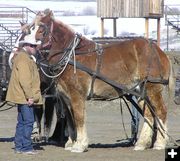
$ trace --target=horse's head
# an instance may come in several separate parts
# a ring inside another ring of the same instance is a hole
[[[21,22],[20,21],[21,29],[21,33],[17,39],[14,47],[15,48],[21,47],[19,42],[22,41],[31,41],[33,44],[33,42],[37,44],[39,43],[40,44],[40,42],[39,42],[35,39],[35,35],[38,28],[38,25],[37,25],[39,22],[39,20],[41,16],[41,12],[39,12],[36,16],[34,20],[29,24]]]
[[[67,49],[71,48],[70,44],[74,41],[75,35],[75,34],[74,30],[67,25],[60,21],[54,19],[53,13],[51,10],[47,9],[43,11],[36,21],[35,29],[37,29],[35,35],[34,34],[36,42],[37,41],[41,41],[41,45],[39,49],[42,50],[48,50],[48,54],[49,52],[47,59],[50,59],[55,56],[53,54],[62,53]]]
[[[42,50],[47,49],[45,50],[49,50],[51,46],[51,42],[53,38],[52,31],[53,33],[53,14],[51,10],[47,9],[42,12],[39,12],[34,19],[30,24],[27,24],[21,23],[21,34],[16,42],[15,48],[20,47],[20,41],[26,41],[37,42],[35,43],[39,42],[38,49]]]
[[[11,68],[12,66],[12,60],[15,55],[18,54],[18,50],[22,47],[20,42],[24,41],[25,42],[30,42],[35,44],[39,46],[40,44],[41,46],[41,42],[36,40],[35,37],[36,32],[38,28],[38,25],[37,25],[41,16],[41,12],[39,12],[36,16],[34,20],[29,24],[20,22],[21,26],[21,33],[17,39],[13,49],[12,50],[12,51],[9,57],[9,64]]]
[[[40,45],[41,43],[36,40],[35,37],[36,32],[38,29],[39,20],[42,15],[41,11],[40,13],[39,11],[36,15],[36,16],[33,21],[29,24],[24,23],[20,22],[21,26],[21,33],[17,41],[16,40],[16,45],[17,43],[19,47],[20,43],[18,42],[22,41],[26,41],[34,43]]]
[[[51,45],[55,46],[55,49],[58,45],[58,48],[62,50],[62,49],[66,48],[75,36],[75,33],[73,29],[69,26],[63,23],[62,21],[55,19],[52,11],[48,9],[46,9],[43,13],[43,14],[39,20],[39,22],[38,24],[39,28],[36,33],[36,40],[40,40],[42,41],[42,45],[45,46],[49,40],[49,43],[51,43]]]
[[[41,41],[42,43],[40,50],[41,49],[50,49],[50,48],[52,44],[51,44],[53,40],[53,26],[54,22],[53,24],[54,17],[52,11],[48,9],[47,9],[43,11],[40,17],[39,16],[37,20],[36,18],[36,22],[35,27],[37,30],[35,30],[35,35],[33,35],[36,40],[37,41]]]

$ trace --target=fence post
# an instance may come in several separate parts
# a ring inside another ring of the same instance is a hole
[[[2,56],[2,79],[5,80],[7,79],[6,72],[7,74],[6,65],[6,52],[4,49]]]

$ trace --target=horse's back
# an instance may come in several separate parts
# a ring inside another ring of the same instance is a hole
[[[108,64],[112,64],[114,68],[118,67],[120,71],[129,72],[128,74],[135,74],[139,79],[143,79],[149,75],[149,76],[154,77],[161,77],[164,79],[168,79],[170,70],[170,65],[169,60],[166,54],[153,42],[143,38],[137,38],[135,39],[129,40],[121,42],[115,44],[111,44],[105,47],[104,54],[104,65],[105,63],[108,67]],[[121,75],[125,75],[125,73],[121,73]],[[116,71],[118,70],[113,70]]]

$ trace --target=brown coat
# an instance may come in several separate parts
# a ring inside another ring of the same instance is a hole
[[[35,62],[34,61],[26,51],[22,50],[21,50],[14,59],[13,63],[13,67],[11,75],[10,82],[8,88],[6,99],[6,101],[8,101],[19,104],[27,104],[27,99],[29,98],[33,98],[35,104],[42,104],[42,98],[40,90],[40,82],[39,73]]]

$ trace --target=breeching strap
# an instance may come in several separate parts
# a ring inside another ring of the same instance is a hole
[[[102,59],[103,50],[101,46],[102,45],[96,44],[96,51],[97,55],[96,62],[96,70],[95,74],[92,75],[92,78],[90,91],[88,96],[87,97],[88,100],[92,98],[93,96],[93,91],[94,83],[96,78],[97,77],[95,76],[100,74],[100,71]]]
[[[120,95],[120,97],[127,94],[129,94],[142,98],[142,95],[138,93],[133,90],[129,89],[125,86],[114,81],[109,79],[100,73],[98,73],[90,69],[76,61],[76,65],[77,69],[79,69],[87,73],[91,76],[97,77],[96,78],[101,80],[114,87],[115,89],[115,91],[116,89],[118,93],[122,92],[122,95]],[[69,64],[73,66],[74,66],[74,62],[71,60],[67,63]],[[159,83],[160,82],[156,81],[154,82]],[[152,82],[150,80],[146,80],[148,81]],[[130,98],[129,96],[129,100],[131,100]],[[153,83],[154,81],[154,80],[152,81]]]

